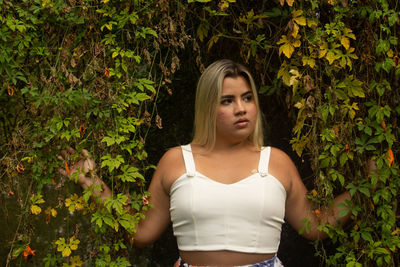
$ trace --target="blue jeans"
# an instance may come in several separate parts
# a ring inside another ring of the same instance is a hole
[[[238,267],[284,267],[282,263],[278,258],[275,254],[275,256],[265,261],[253,264],[237,266]],[[175,264],[174,267],[196,267],[196,266],[185,263],[179,256],[179,258]]]

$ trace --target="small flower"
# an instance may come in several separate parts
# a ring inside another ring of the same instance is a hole
[[[107,78],[110,78],[109,70],[106,66],[104,74]]]
[[[320,216],[320,211],[321,210],[318,209],[314,210],[314,212],[317,218],[321,217]]]
[[[24,171],[24,166],[20,163],[18,163],[16,167],[17,172],[19,173],[23,173]]]
[[[393,60],[394,60],[396,67],[400,64],[400,60],[399,56],[395,55],[397,56],[394,56]]]
[[[318,196],[317,195],[317,192],[314,188],[311,192],[311,193],[313,196],[314,197]]]
[[[82,124],[79,128],[79,129],[81,136],[82,137],[85,133],[85,126],[83,125]]]
[[[148,205],[149,203],[148,197],[146,196],[144,196],[142,197],[143,205]]]
[[[30,244],[28,244],[25,251],[23,253],[24,258],[27,259],[29,255],[35,256],[35,250],[32,250],[29,245]]]
[[[341,150],[344,151],[348,154],[349,154],[350,148],[348,144],[346,144],[344,148]]]
[[[382,129],[383,127],[384,132],[386,132],[386,124],[384,120],[382,120],[381,125]]]
[[[389,149],[387,152],[387,154],[389,158],[389,168],[394,162],[394,155],[392,149]]]
[[[14,86],[13,86],[8,85],[7,88],[7,92],[9,96],[11,96],[15,93],[13,92],[16,91],[16,87]]]
[[[65,169],[68,175],[72,174],[71,173],[71,172],[68,166],[68,164],[65,160],[64,165],[65,165]]]

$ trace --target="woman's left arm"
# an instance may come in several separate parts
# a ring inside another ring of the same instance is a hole
[[[304,226],[304,219],[308,220],[311,224],[306,227],[308,231],[303,231],[302,235],[307,239],[318,240],[327,237],[326,233],[318,230],[319,222],[325,222],[333,225],[344,224],[350,218],[350,212],[345,216],[339,217],[340,210],[345,208],[340,206],[341,203],[345,203],[346,201],[351,199],[349,192],[346,191],[335,198],[331,206],[321,207],[316,213],[311,202],[307,197],[307,190],[301,179],[296,167],[288,155],[282,151],[275,149],[274,157],[271,157],[279,166],[280,171],[283,183],[287,193],[285,216],[287,220],[295,230],[299,231]]]

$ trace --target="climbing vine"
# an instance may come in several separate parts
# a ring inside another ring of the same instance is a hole
[[[336,248],[328,251],[324,242],[316,242],[316,253],[326,265],[369,266],[394,266],[399,263],[400,234],[398,205],[400,178],[398,161],[400,104],[399,87],[400,68],[398,31],[400,10],[397,1],[302,0],[256,1],[222,0],[154,1],[134,0],[56,0],[12,1],[0,0],[0,78],[1,141],[0,160],[3,212],[13,205],[16,215],[7,215],[7,220],[13,222],[12,234],[6,236],[7,241],[5,265],[43,262],[47,266],[130,266],[135,260],[130,255],[130,233],[135,232],[135,225],[149,206],[146,185],[155,166],[147,161],[146,142],[150,130],[164,127],[158,111],[165,98],[174,97],[174,75],[184,65],[194,66],[201,71],[211,60],[226,56],[250,66],[259,86],[261,97],[271,97],[284,104],[293,123],[291,146],[299,156],[307,155],[315,176],[315,186],[309,194],[318,217],[322,205],[330,205],[334,196],[348,189],[353,199],[344,204],[341,216],[351,213],[351,222],[343,228],[321,223],[318,227],[327,233]],[[56,156],[69,145],[77,150],[76,157],[82,149],[88,150],[97,164],[96,172],[114,192],[101,209],[91,197],[96,187],[82,191],[75,185],[77,174],[70,181],[58,174],[57,167],[69,172],[73,158],[60,162]],[[39,238],[37,224],[46,224],[52,228],[63,227],[49,236],[46,242]],[[371,159],[377,163],[377,171],[368,174],[366,163]],[[88,234],[80,231],[81,227],[90,229]],[[137,213],[128,213],[127,204]],[[307,231],[307,217],[302,231]]]

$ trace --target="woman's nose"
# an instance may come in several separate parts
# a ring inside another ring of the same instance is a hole
[[[245,103],[241,100],[237,101],[237,102],[235,106],[235,114],[242,115],[246,113]]]

